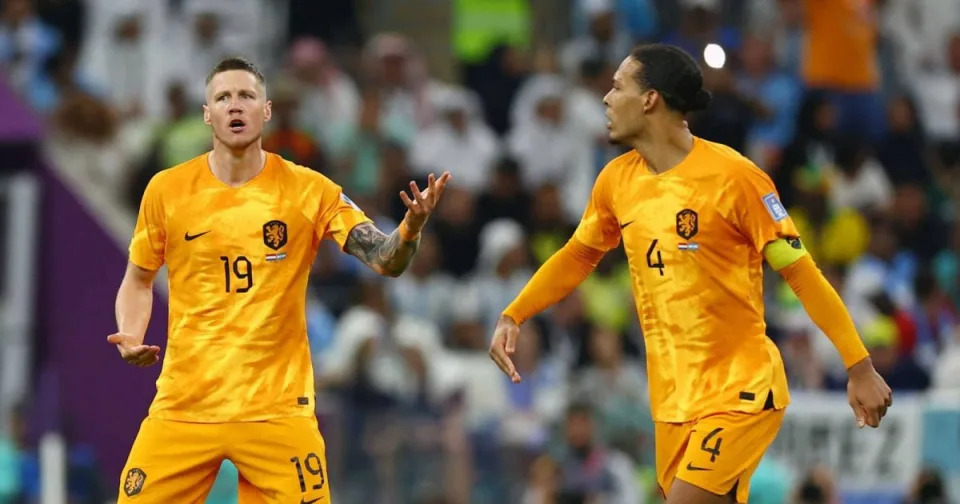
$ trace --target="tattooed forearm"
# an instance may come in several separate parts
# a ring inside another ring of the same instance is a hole
[[[346,252],[358,258],[379,274],[394,277],[398,276],[403,273],[410,263],[419,246],[419,239],[412,241],[403,241],[397,230],[388,235],[383,233],[371,223],[365,223],[357,226],[350,232],[344,248]]]

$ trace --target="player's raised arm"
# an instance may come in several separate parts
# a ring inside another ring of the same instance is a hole
[[[620,228],[611,206],[610,172],[606,168],[598,178],[587,207],[575,233],[565,246],[555,253],[538,269],[519,294],[501,315],[497,323],[489,352],[490,357],[515,384],[522,379],[509,356],[514,353],[521,323],[568,296],[597,266],[607,251],[617,246],[620,239]]]
[[[800,300],[811,319],[830,339],[840,354],[848,371],[848,398],[860,428],[866,425],[877,427],[892,402],[891,390],[876,371],[850,316],[840,297],[816,265],[802,244],[795,226],[780,201],[769,177],[757,170],[743,178],[734,193],[738,201],[738,223],[741,230],[772,267],[785,279]]]
[[[443,193],[446,184],[450,178],[449,172],[445,172],[441,177],[437,178],[432,174],[428,177],[428,186],[422,193],[415,182],[410,183],[412,198],[402,191],[400,196],[407,208],[406,215],[396,230],[389,234],[385,234],[368,221],[354,226],[348,236],[343,250],[358,258],[375,271],[384,276],[397,277],[406,270],[418,248],[420,235],[422,229]]]

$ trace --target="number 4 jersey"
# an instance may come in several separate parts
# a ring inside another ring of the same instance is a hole
[[[156,396],[148,414],[153,418],[198,422],[252,421],[314,414],[314,381],[305,320],[305,300],[308,277],[320,241],[326,237],[335,240],[342,248],[352,227],[369,220],[342,192],[340,187],[319,173],[268,153],[262,172],[241,187],[228,187],[210,172],[207,154],[157,174],[146,187],[130,249],[130,262],[145,269],[156,270],[166,263],[169,277],[169,308],[168,337]]]
[[[785,373],[778,349],[765,334],[762,288],[763,247],[781,237],[797,237],[797,230],[781,204],[770,178],[748,160],[729,147],[695,138],[693,149],[679,165],[659,175],[651,173],[641,157],[634,150],[612,161],[601,173],[574,238],[595,249],[611,250],[622,240],[631,271],[633,291],[645,340],[652,412],[655,422],[686,422],[710,413],[726,411],[760,412],[770,392],[778,409],[789,403]]]

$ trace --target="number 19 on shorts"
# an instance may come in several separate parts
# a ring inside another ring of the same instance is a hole
[[[295,456],[290,459],[290,463],[294,464],[298,475],[301,492],[305,494],[308,490],[308,484],[310,484],[312,490],[320,490],[324,488],[325,482],[325,477],[320,457],[316,453],[310,452],[304,458],[302,462],[299,457]],[[304,468],[306,471],[306,476],[304,473]]]

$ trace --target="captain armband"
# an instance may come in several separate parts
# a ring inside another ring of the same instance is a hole
[[[808,252],[799,237],[791,237],[787,238],[780,238],[767,244],[764,248],[764,257],[774,270],[778,271],[794,263],[803,257],[808,254]]]

